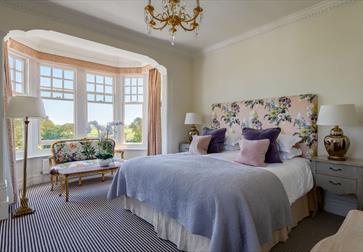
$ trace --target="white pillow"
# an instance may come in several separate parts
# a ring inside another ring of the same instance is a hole
[[[290,153],[294,145],[298,143],[302,140],[301,137],[300,137],[296,135],[292,135],[280,134],[277,140],[278,147],[280,152],[285,152]]]
[[[279,152],[280,154],[280,158],[283,160],[289,160],[302,155],[302,150],[297,148],[293,148],[289,151],[291,152]]]

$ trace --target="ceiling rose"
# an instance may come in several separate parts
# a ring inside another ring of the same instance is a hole
[[[196,0],[196,6],[193,10],[193,14],[187,13],[186,8],[186,4],[184,0],[162,0],[162,12],[158,14],[154,13],[155,7],[151,4],[151,0],[149,0],[148,5],[145,6],[145,21],[147,25],[148,33],[150,34],[152,29],[159,30],[163,30],[167,26],[172,37],[171,40],[171,44],[174,45],[175,41],[175,36],[178,28],[182,28],[185,31],[195,31],[198,36],[199,24],[201,21],[203,10],[200,6],[199,0]],[[199,16],[199,22],[198,24],[197,20]]]

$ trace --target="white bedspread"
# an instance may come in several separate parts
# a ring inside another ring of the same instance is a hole
[[[269,164],[265,167],[255,167],[260,169],[265,169],[275,174],[280,180],[288,196],[290,204],[293,204],[296,200],[304,195],[308,192],[313,188],[313,178],[310,167],[310,160],[303,158],[296,158],[284,161],[283,163],[273,164]],[[239,151],[238,150],[234,151],[226,151],[221,153],[209,154],[208,156],[233,162],[236,156]],[[242,166],[246,165],[240,164]]]

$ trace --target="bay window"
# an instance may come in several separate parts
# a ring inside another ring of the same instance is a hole
[[[91,121],[96,121],[103,126],[107,126],[107,123],[115,120],[122,121],[124,124],[116,135],[111,135],[118,145],[122,145],[125,148],[146,148],[145,142],[146,136],[146,88],[146,74],[129,74],[94,71],[78,65],[69,65],[40,60],[29,56],[20,56],[13,50],[9,57],[10,72],[14,95],[25,95],[40,96],[43,100],[47,118],[31,121],[29,135],[29,156],[48,154],[50,144],[57,140],[88,137],[97,137],[97,130],[93,129],[89,131],[87,124]],[[23,147],[23,120],[15,120],[15,128],[16,148],[19,152]]]

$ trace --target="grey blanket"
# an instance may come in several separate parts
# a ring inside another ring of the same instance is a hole
[[[192,233],[210,238],[209,252],[233,251],[260,251],[260,245],[272,239],[272,231],[292,224],[290,205],[285,191],[279,179],[272,173],[262,169],[240,165],[206,156],[173,154],[136,158],[125,162],[114,178],[107,195],[109,199],[124,195],[148,204],[165,215],[175,219]]]

